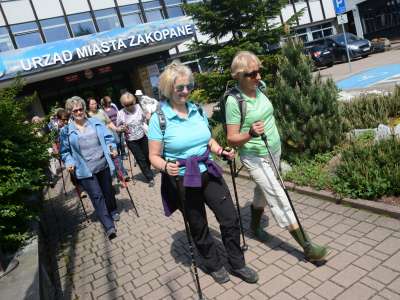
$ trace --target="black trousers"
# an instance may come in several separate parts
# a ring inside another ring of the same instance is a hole
[[[205,265],[209,272],[217,271],[222,267],[222,263],[218,255],[216,243],[209,230],[205,206],[205,204],[212,210],[219,224],[223,243],[227,252],[229,262],[233,269],[237,269],[242,268],[245,264],[244,256],[240,246],[240,233],[239,220],[232,201],[229,190],[223,178],[217,178],[205,172],[202,175],[202,188],[185,188],[180,184],[183,195],[186,215],[193,240],[199,252],[203,259]],[[178,191],[175,178],[170,176],[168,183],[169,194],[173,194],[178,195]],[[182,177],[180,182],[184,182]]]
[[[154,176],[150,166],[151,166],[149,158],[148,141],[147,137],[145,135],[144,137],[138,140],[131,141],[127,141],[127,143],[128,147],[134,156],[137,162],[142,173],[146,178],[148,181],[153,180]]]
[[[107,230],[115,226],[112,218],[112,214],[117,212],[117,207],[116,203],[115,194],[112,185],[112,178],[108,167],[103,170],[95,174],[91,177],[77,180],[78,182],[84,189],[88,193],[97,215],[100,221]]]

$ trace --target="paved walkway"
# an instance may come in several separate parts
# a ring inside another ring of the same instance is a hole
[[[158,174],[155,188],[150,188],[139,180],[129,186],[140,214],[139,218],[135,215],[126,191],[122,190],[118,196],[118,203],[121,213],[121,221],[117,223],[118,237],[111,242],[106,239],[98,222],[93,217],[89,224],[85,222],[84,216],[69,180],[67,180],[67,195],[63,196],[61,182],[46,195],[51,199],[47,202],[45,220],[50,259],[56,272],[53,276],[56,280],[59,291],[58,299],[151,299],[197,299],[192,276],[189,270],[190,258],[181,215],[177,213],[169,218],[164,217],[159,194],[160,178]],[[200,280],[206,299],[319,299],[400,299],[400,221],[349,207],[338,205],[301,195],[292,193],[299,214],[305,227],[314,241],[329,245],[331,250],[327,263],[319,267],[304,261],[302,253],[288,233],[277,226],[269,211],[263,221],[274,238],[266,244],[255,241],[250,233],[246,233],[249,249],[245,254],[247,263],[259,271],[259,284],[249,285],[232,276],[231,282],[221,285],[214,283],[211,277],[200,271]],[[249,207],[254,184],[240,177],[237,182],[243,220],[247,231],[250,216]],[[219,230],[213,214],[208,213],[210,228],[220,242]],[[92,214],[90,201],[84,198],[85,208]]]

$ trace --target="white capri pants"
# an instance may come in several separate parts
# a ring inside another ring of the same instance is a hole
[[[287,226],[297,224],[297,222],[285,192],[279,182],[275,173],[275,170],[271,161],[269,155],[265,156],[242,155],[241,158],[242,163],[247,169],[250,175],[256,183],[256,186],[254,190],[253,207],[257,209],[263,209],[268,204],[276,221],[281,228],[286,228]],[[279,169],[280,161],[280,152],[273,154],[276,165]]]

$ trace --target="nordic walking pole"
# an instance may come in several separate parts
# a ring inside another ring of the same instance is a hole
[[[261,136],[261,138],[265,144],[275,170],[281,185],[289,201],[289,203],[293,212],[300,229],[301,232],[304,238],[304,241],[308,244],[310,244],[306,235],[300,222],[297,214],[292,201],[286,188],[284,184],[283,180],[277,167],[269,147],[266,135],[263,133]]]
[[[231,160],[225,158],[223,159],[228,161],[227,162],[230,168],[230,170],[234,192],[236,204],[237,211],[239,219],[240,229],[243,241],[243,244],[241,248],[243,252],[248,250],[248,247],[246,243],[244,233],[242,221],[240,210],[240,208],[237,191],[236,184],[234,167],[234,163],[235,159]],[[232,151],[231,150],[230,148],[225,148],[224,150],[228,152]]]
[[[63,185],[64,195],[67,195],[66,189],[64,176],[63,171],[61,158],[57,159],[59,160],[59,162],[61,169],[61,173]]]
[[[119,180],[122,184],[124,188],[126,188],[128,194],[134,209],[137,216],[138,218],[139,216],[138,211],[134,203],[133,199],[129,190],[128,185],[124,178],[123,173],[119,164],[118,159],[119,158],[114,158],[113,161],[116,168],[117,174],[117,176]]]
[[[189,252],[190,252],[193,269],[196,281],[196,287],[198,295],[199,300],[204,300],[201,288],[200,283],[197,267],[197,265],[194,256],[194,251],[192,243],[191,236],[190,228],[188,224],[185,208],[184,203],[183,189],[182,189],[180,177],[175,175],[175,179],[178,192],[178,200],[182,209],[182,213],[184,221],[187,238],[189,245]],[[176,163],[172,161],[171,161],[169,162]]]
[[[80,191],[78,182],[74,174],[71,173],[71,180],[75,188],[75,190],[78,196],[79,200],[81,204],[81,206],[85,215],[85,216],[87,223],[89,223],[89,219],[85,208],[84,205],[81,195],[81,191]]]

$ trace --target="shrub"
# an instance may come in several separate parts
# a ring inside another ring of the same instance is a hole
[[[0,90],[0,205],[0,245],[4,251],[10,251],[16,249],[23,241],[27,236],[26,232],[30,220],[35,217],[35,208],[28,204],[27,200],[36,194],[40,193],[45,182],[44,171],[48,158],[47,149],[47,145],[44,139],[33,133],[39,129],[31,124],[26,124],[26,109],[32,99],[27,98],[16,101],[16,96],[23,86],[17,81],[13,86]]]
[[[227,147],[228,145],[225,132],[223,127],[222,123],[217,123],[212,129],[212,137],[223,147]]]
[[[342,152],[342,160],[336,171],[336,177],[334,178],[333,187],[337,193],[355,198],[371,199],[371,200],[379,198],[383,196],[400,196],[400,141],[395,138],[376,143],[359,140],[354,142]]]
[[[318,153],[324,153],[329,151],[342,140],[345,128],[340,117],[337,99],[338,97],[338,91],[334,82],[330,79],[322,81],[319,75],[313,77],[311,59],[303,54],[303,48],[302,44],[290,39],[287,44],[282,50],[284,56],[279,66],[279,72],[276,85],[270,98],[273,103],[278,127],[280,131],[282,141],[284,158],[293,161],[296,156],[302,156],[311,157]]]
[[[190,96],[190,100],[200,104],[207,103],[209,102],[209,100],[206,94],[204,89],[197,89],[193,91]]]
[[[349,102],[344,102],[340,103],[340,113],[346,124],[350,129],[375,128],[380,124],[388,124],[389,118],[399,116],[400,114],[400,88],[398,85],[392,94],[386,96],[382,95],[363,95]]]

